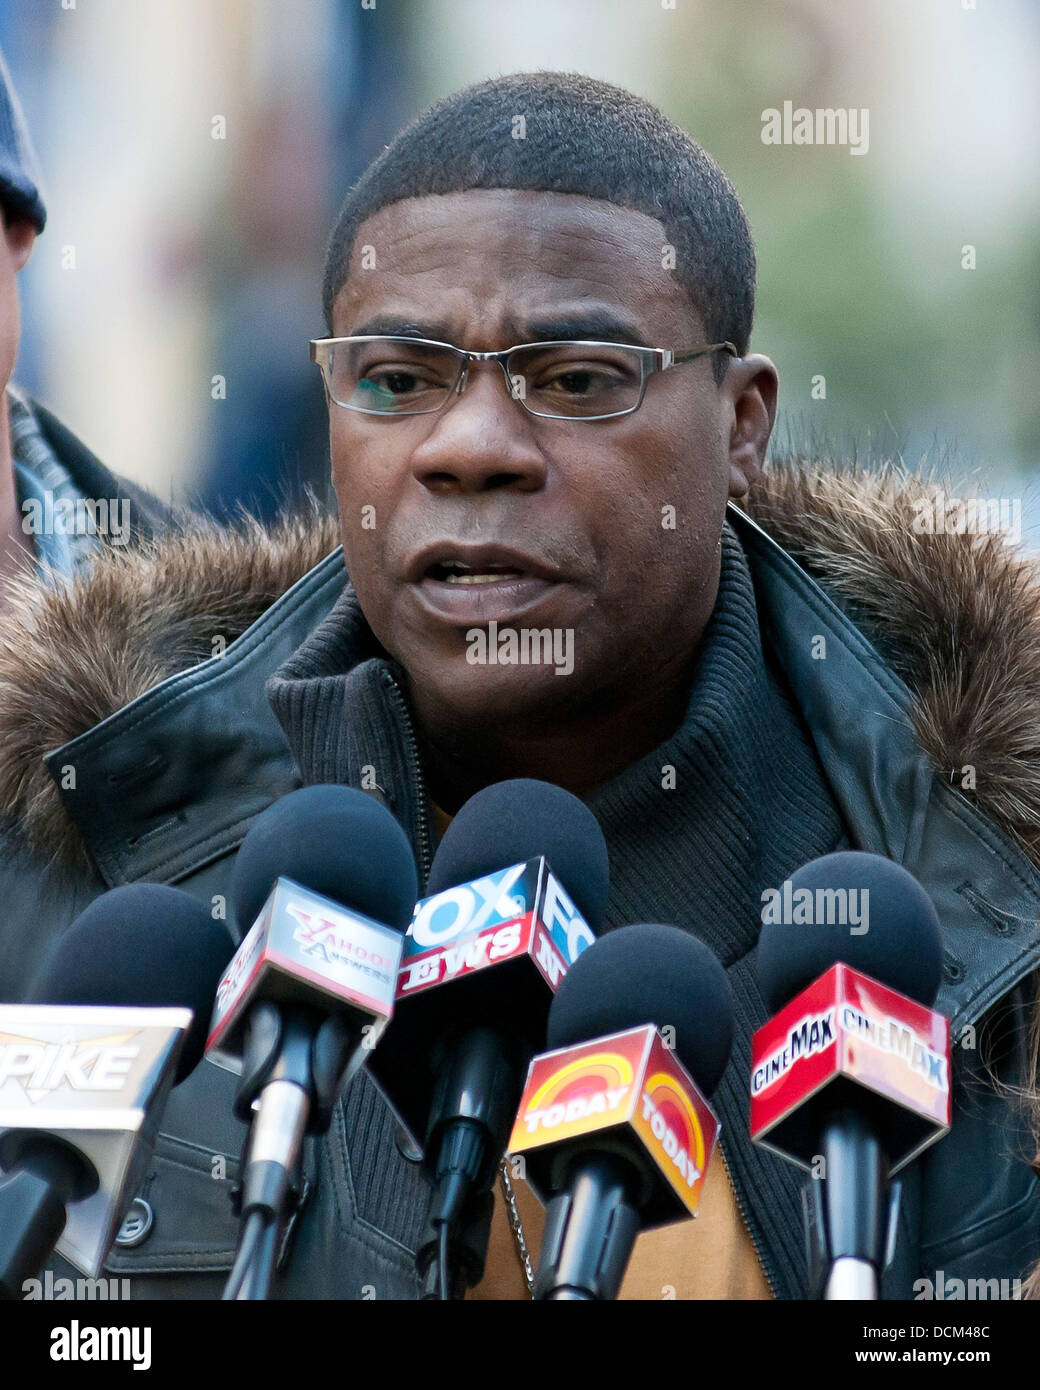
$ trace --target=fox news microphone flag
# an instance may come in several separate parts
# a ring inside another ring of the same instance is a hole
[[[445,832],[434,859],[425,897],[416,904],[405,939],[397,985],[394,1018],[367,1067],[420,1147],[427,1138],[438,1079],[437,1046],[447,1031],[482,1025],[506,1028],[532,1052],[542,1045],[549,1003],[560,980],[601,928],[610,886],[606,844],[594,816],[580,801],[559,787],[529,779],[516,779],[491,785],[468,800]]]
[[[708,1101],[728,1063],[732,1039],[732,994],[724,970],[714,954],[694,936],[668,925],[635,925],[614,930],[585,951],[565,978],[550,1008],[547,1040],[551,1050],[532,1060],[509,1145],[511,1156],[524,1162],[527,1181],[548,1210],[533,1297],[550,1300],[609,1300],[617,1297],[638,1231],[695,1215],[720,1125]]]
[[[600,928],[610,888],[605,838],[591,810],[564,789],[528,778],[493,784],[469,799],[448,827],[435,856],[425,897],[416,907],[405,941],[393,1019],[367,1067],[414,1139],[425,1146],[424,1164],[436,1188],[428,1227],[416,1252],[420,1275],[445,1298],[478,1280],[484,1263],[480,1239],[465,1239],[465,1230],[483,1228],[474,1204],[487,1197],[509,1133],[527,1060],[544,1045],[546,1017],[554,989]]]
[[[887,1183],[890,1178],[946,1133],[951,1123],[951,1051],[948,1019],[931,1008],[940,984],[942,960],[941,934],[934,907],[919,883],[902,867],[877,855],[844,851],[814,860],[791,876],[762,927],[756,964],[764,998],[777,1013],[753,1035],[751,1070],[751,1134],[753,1141],[810,1171],[821,1156],[826,1164],[820,1220],[829,1297],[876,1297],[884,1261]]]
[[[15,1299],[55,1248],[88,1277],[97,1278],[130,1198],[137,1192],[169,1087],[187,1077],[201,1058],[212,995],[232,950],[231,937],[202,904],[182,891],[153,883],[118,887],[96,898],[66,931],[33,994],[36,1003],[0,1006],[0,1162],[7,1175],[0,1185],[0,1295]]]

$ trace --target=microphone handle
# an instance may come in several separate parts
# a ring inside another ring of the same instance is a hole
[[[67,1204],[93,1194],[98,1189],[98,1177],[91,1164],[69,1144],[45,1132],[27,1135],[9,1134],[8,1138],[18,1144],[16,1160],[11,1164],[13,1170],[0,1186],[0,1300],[22,1299],[25,1281],[36,1277],[53,1250],[65,1227]]]
[[[824,1297],[828,1300],[876,1300],[879,1296],[879,1277],[883,1266],[887,1219],[888,1165],[876,1128],[860,1108],[849,1106],[833,1112],[824,1126],[822,1141],[825,1170],[823,1194],[824,1224],[830,1268]]]
[[[533,1297],[538,1300],[571,1301],[610,1301],[616,1299],[642,1221],[630,1195],[635,1183],[631,1165],[615,1153],[596,1152],[582,1156],[572,1164],[567,1185],[549,1203]]]
[[[450,1233],[449,1257],[450,1265],[447,1274],[449,1297],[454,1300],[464,1300],[467,1289],[476,1287],[483,1279],[494,1208],[494,1193],[489,1189],[471,1193]],[[421,1301],[439,1300],[441,1293],[439,1264],[439,1227],[431,1221],[427,1225],[419,1244],[416,1261],[422,1282]]]
[[[235,1102],[235,1113],[249,1122],[242,1174],[240,1213],[244,1219],[253,1208],[263,1210],[271,1220],[280,1221],[299,1151],[310,1121],[313,1086],[312,1051],[317,1024],[311,1011],[298,1005],[279,1006],[270,1001],[258,1001],[250,1010],[247,1021],[243,1065]]]

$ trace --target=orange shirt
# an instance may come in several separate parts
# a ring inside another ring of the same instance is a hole
[[[695,1218],[638,1235],[620,1294],[622,1300],[672,1299],[693,1300],[719,1299],[734,1300],[767,1300],[773,1297],[739,1210],[720,1149],[716,1148],[707,1172],[699,1213]],[[500,1185],[496,1184],[494,1214],[484,1279],[466,1298],[483,1300],[526,1299],[529,1295]],[[514,1193],[532,1263],[536,1269],[545,1212],[525,1182],[513,1180]]]

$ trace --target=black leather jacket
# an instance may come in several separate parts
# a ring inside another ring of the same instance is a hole
[[[895,1255],[883,1285],[886,1297],[912,1298],[919,1278],[1016,1278],[1040,1255],[1040,1202],[1026,1115],[991,1079],[1018,1085],[1027,1078],[1033,971],[1039,954],[1040,873],[1009,838],[936,774],[911,731],[908,689],[819,585],[745,515],[729,508],[752,570],[764,639],[787,677],[855,846],[901,861],[920,879],[938,908],[944,936],[944,978],[938,1006],[951,1018],[956,1045],[954,1130],[906,1173]],[[298,783],[285,740],[264,696],[264,682],[324,617],[347,582],[339,550],[304,575],[220,656],[173,676],[46,758],[57,782],[64,765],[77,768],[76,787],[61,794],[98,870],[94,877],[50,865],[6,839],[0,869],[0,985],[15,998],[40,963],[43,948],[96,893],[119,883],[144,879],[175,882],[206,900],[226,892],[233,854],[254,815]],[[396,1148],[394,1121],[363,1073],[347,1090],[327,1141],[307,1144],[307,1198],[286,1243],[277,1297],[408,1298],[416,1296],[410,1249],[425,1216],[426,1189],[416,1168]],[[143,1241],[115,1247],[107,1268],[130,1279],[134,1297],[217,1297],[232,1260],[237,1231],[229,1201],[244,1131],[231,1117],[231,1077],[205,1062],[172,1096],[144,1191],[154,1221]],[[808,1289],[801,1229],[778,1228],[765,1196],[737,1180],[736,1192],[771,1286],[780,1297],[805,1297]],[[403,710],[401,790],[393,807],[422,861],[430,856],[420,773]],[[812,638],[826,635],[827,662],[812,659]],[[987,1022],[975,1039],[965,1028]]]

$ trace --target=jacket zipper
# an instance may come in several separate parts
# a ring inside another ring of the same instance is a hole
[[[396,680],[389,671],[384,671],[383,677],[395,706],[399,712],[405,735],[409,759],[409,774],[416,806],[415,833],[418,846],[422,880],[421,889],[425,890],[432,862],[429,827],[426,811],[426,795],[421,773],[418,743],[407,702]]]
[[[721,1136],[719,1142],[719,1150],[728,1181],[746,1230],[749,1235],[763,1274],[774,1299],[778,1298],[776,1283],[766,1257],[764,1245],[754,1226],[730,1167]]]

